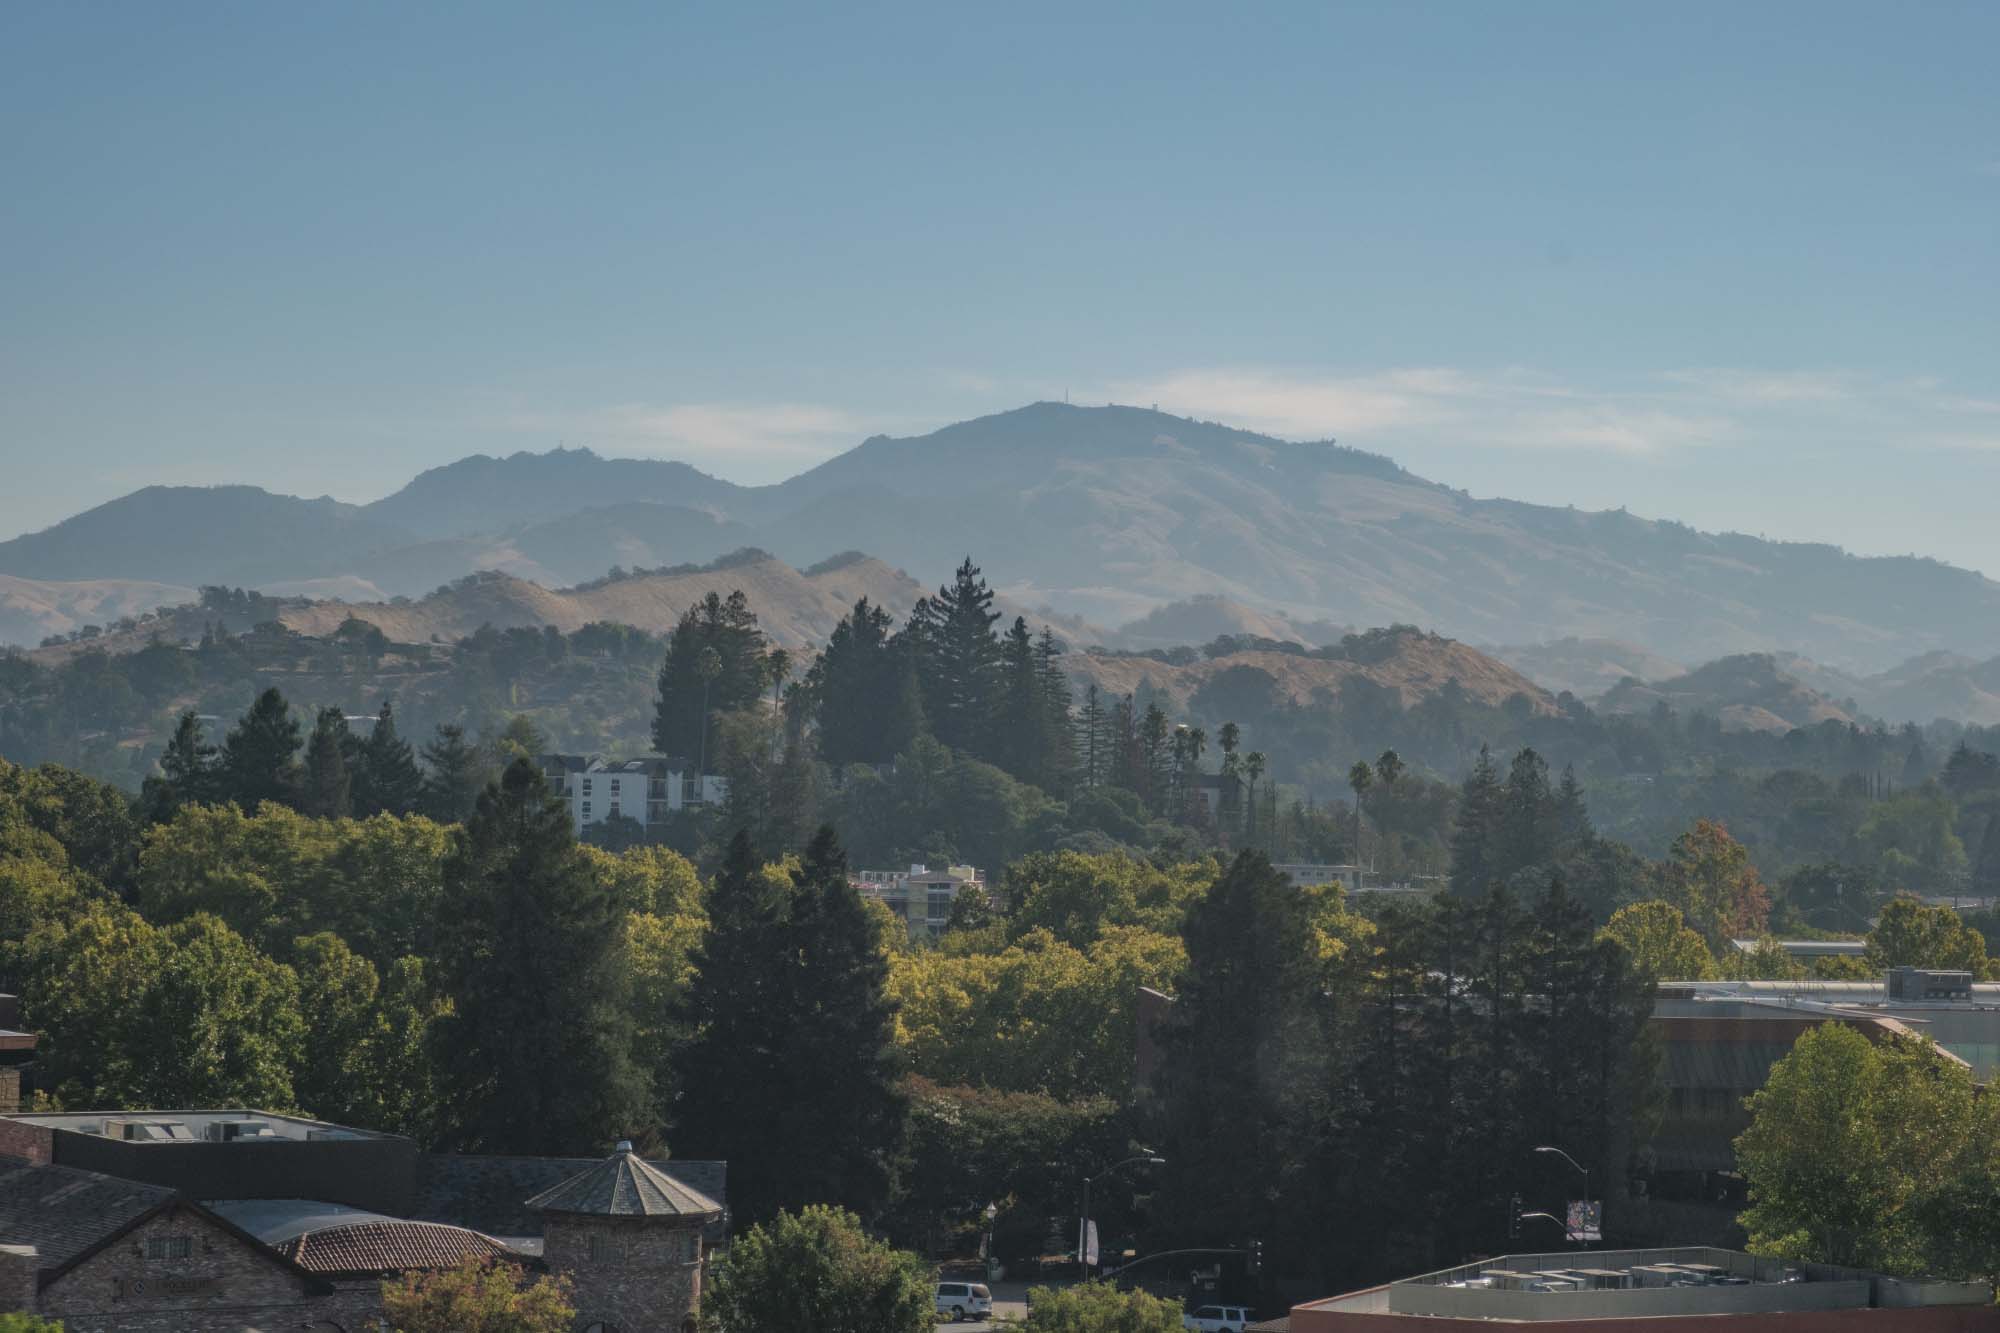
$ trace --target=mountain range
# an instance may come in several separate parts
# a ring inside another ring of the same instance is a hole
[[[1534,644],[1569,638],[1627,643],[1656,663],[1786,651],[1856,676],[1880,673],[1923,653],[1976,663],[2000,654],[2000,584],[1929,558],[1856,558],[1834,547],[1703,532],[1669,521],[1480,498],[1416,476],[1385,458],[1328,442],[1302,444],[1138,408],[1041,403],[907,439],[879,436],[776,486],[740,487],[675,462],[603,458],[587,450],[469,458],[424,473],[370,505],[282,496],[248,487],[150,487],[0,545],[0,573],[16,580],[8,625],[56,625],[25,606],[65,601],[58,584],[130,581],[185,587],[217,583],[381,602],[420,595],[477,570],[496,570],[550,592],[602,579],[608,570],[682,565],[753,545],[798,568],[838,551],[861,551],[932,586],[969,552],[1014,604],[1113,625],[1202,597],[1210,605],[1175,614],[1258,634],[1259,617],[1321,639],[1348,625],[1416,624],[1470,643]]]

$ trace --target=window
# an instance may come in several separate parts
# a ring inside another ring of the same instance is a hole
[[[184,1235],[149,1236],[146,1245],[146,1257],[150,1260],[182,1260],[190,1257],[192,1250],[191,1237]]]
[[[614,1262],[621,1257],[620,1247],[616,1237],[603,1233],[593,1233],[589,1239],[589,1257],[594,1262]]]

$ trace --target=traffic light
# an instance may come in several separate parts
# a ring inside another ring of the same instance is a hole
[[[1263,1242],[1259,1239],[1250,1239],[1245,1248],[1245,1267],[1247,1275],[1254,1277],[1260,1274],[1263,1260]]]
[[[1521,1218],[1523,1203],[1522,1197],[1517,1193],[1510,1197],[1507,1225],[1507,1234],[1509,1239],[1516,1239],[1520,1236]]]

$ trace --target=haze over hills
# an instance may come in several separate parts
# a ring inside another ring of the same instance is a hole
[[[1300,627],[1416,623],[1473,643],[1609,638],[1675,661],[1785,650],[1857,675],[1885,670],[1920,652],[1949,651],[1980,660],[2000,653],[2000,583],[1929,559],[1853,557],[1829,546],[1700,533],[1676,523],[1471,497],[1370,454],[1329,443],[1299,444],[1138,408],[1041,403],[908,439],[877,437],[778,486],[741,488],[679,463],[604,459],[584,449],[461,460],[367,506],[275,496],[249,488],[150,488],[0,546],[0,572],[42,580],[123,579],[264,586],[350,577],[389,596],[416,596],[477,568],[500,568],[549,586],[598,578],[611,566],[703,560],[751,544],[798,566],[834,550],[858,549],[935,584],[969,551],[1012,601],[1115,625],[1195,597],[1217,598]]]

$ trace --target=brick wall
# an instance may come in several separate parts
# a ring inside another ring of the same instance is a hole
[[[0,1119],[0,1159],[12,1159],[34,1165],[46,1165],[52,1162],[54,1132],[51,1128],[29,1124],[16,1120]]]
[[[38,1252],[33,1245],[0,1244],[0,1312],[33,1311],[36,1306],[40,1261]]]
[[[544,1243],[544,1261],[552,1272],[566,1273],[573,1281],[579,1328],[599,1321],[622,1330],[644,1330],[677,1333],[700,1309],[702,1240],[700,1227],[663,1219],[623,1218],[579,1218],[548,1215]]]
[[[152,1333],[156,1330],[184,1333],[235,1333],[254,1326],[299,1328],[320,1293],[299,1276],[286,1270],[269,1250],[225,1230],[193,1208],[175,1204],[62,1275],[40,1292],[39,1314],[62,1321],[67,1333]],[[187,1239],[191,1253],[185,1259],[148,1256],[148,1241]]]

